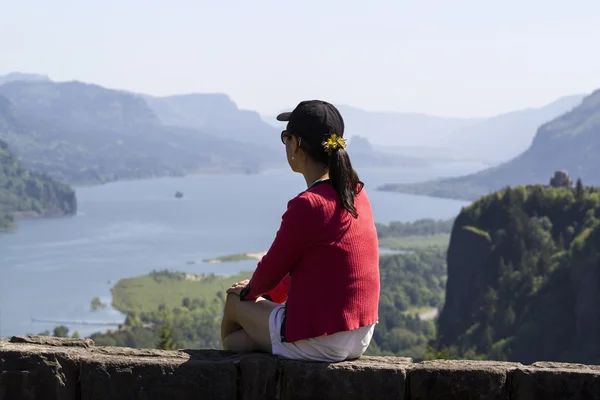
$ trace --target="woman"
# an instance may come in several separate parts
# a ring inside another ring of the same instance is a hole
[[[369,345],[377,319],[380,286],[378,263],[378,241],[370,204],[362,183],[353,169],[345,147],[343,118],[334,106],[324,101],[303,101],[291,112],[280,114],[276,119],[287,122],[287,128],[281,134],[291,170],[303,174],[308,188],[289,202],[280,227],[269,250],[259,263],[250,280],[237,283],[228,289],[221,331],[223,348],[227,350],[268,352],[285,358],[314,361],[336,362],[360,357]]]

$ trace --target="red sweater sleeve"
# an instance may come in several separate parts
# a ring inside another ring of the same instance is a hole
[[[301,195],[288,202],[287,211],[283,214],[281,225],[271,246],[267,253],[259,262],[247,287],[241,292],[241,300],[252,300],[271,291],[280,298],[284,290],[287,297],[287,287],[289,280],[283,281],[309,246],[316,240],[315,233],[318,228],[316,223],[318,210],[312,206],[310,199],[306,196]]]
[[[289,289],[290,276],[286,275],[284,278],[275,288],[265,294],[274,302],[281,304],[286,301]]]

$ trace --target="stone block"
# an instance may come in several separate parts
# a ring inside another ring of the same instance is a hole
[[[593,399],[600,399],[600,365],[595,367],[578,364],[569,364],[544,362],[534,364],[530,367],[516,368],[511,374],[510,384],[511,399],[517,400],[556,399],[566,400]]]
[[[427,399],[446,400],[504,400],[508,398],[507,379],[508,372],[521,364],[480,361],[454,360],[437,360],[423,362],[414,366],[408,373],[408,400],[423,400]]]
[[[278,376],[278,366],[279,362],[277,358],[270,355],[256,354],[242,356],[238,364],[239,372],[239,379],[238,400],[277,400]]]
[[[131,353],[131,348],[120,351],[115,349],[112,354],[101,354],[97,352],[82,363],[80,375],[82,400],[96,400],[105,399],[122,400],[195,399],[236,400],[238,372],[234,359],[225,352],[212,354],[199,351],[193,352],[173,352],[153,350],[149,355],[132,354],[124,355],[123,351]]]
[[[388,400],[399,400],[404,399],[406,371],[411,359],[405,359],[389,357],[366,357],[356,361],[337,363],[318,363],[294,361],[287,360],[281,363],[279,381],[279,399],[286,400],[325,399],[364,400],[369,399]]]
[[[26,348],[4,351],[0,346],[0,400],[18,400],[22,399],[33,400],[68,400],[77,398],[78,384],[78,364],[77,359],[61,353],[54,354],[45,352],[33,353]]]

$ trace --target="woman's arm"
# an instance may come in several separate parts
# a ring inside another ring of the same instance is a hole
[[[282,282],[302,255],[316,240],[316,233],[318,229],[318,210],[313,207],[308,197],[301,195],[289,201],[287,211],[283,214],[281,225],[271,246],[267,253],[259,262],[248,285],[240,293],[241,300],[253,300],[262,295],[273,291],[280,283],[285,286],[278,287],[277,294],[281,293],[284,288],[287,296],[287,286],[290,281]]]

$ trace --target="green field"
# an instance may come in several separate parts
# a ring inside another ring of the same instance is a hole
[[[448,247],[450,236],[449,234],[438,234],[434,235],[419,235],[399,237],[386,237],[378,239],[380,247],[395,250],[410,250],[414,251],[423,249],[429,247]]]
[[[437,309],[434,307],[420,307],[418,308],[411,308],[402,312],[403,315],[409,316],[414,316],[419,314],[425,314],[433,311]]]
[[[112,306],[122,312],[146,312],[155,311],[162,303],[169,309],[181,306],[183,298],[191,300],[197,298],[203,298],[210,302],[218,292],[222,293],[235,282],[251,278],[252,272],[243,272],[235,276],[222,277],[211,274],[198,275],[179,272],[171,272],[161,271],[142,276],[119,280],[112,290]]]
[[[203,262],[215,263],[218,262],[234,262],[243,261],[256,260],[256,257],[252,257],[247,253],[240,253],[236,254],[228,255],[218,257],[211,259],[204,259]]]

